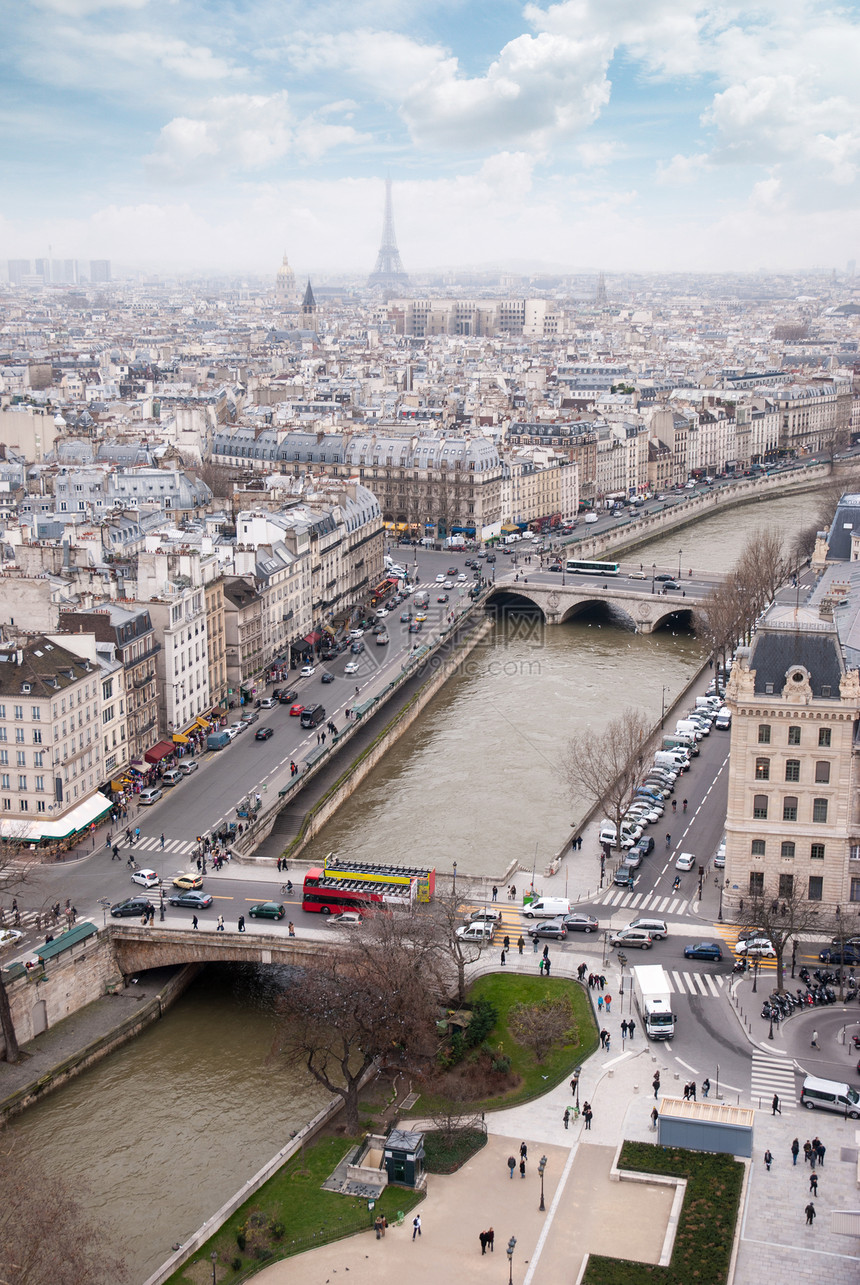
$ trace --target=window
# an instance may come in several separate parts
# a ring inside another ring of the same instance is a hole
[[[756,759],[755,770],[755,779],[758,781],[765,781],[770,779],[770,759],[761,757]]]
[[[853,877],[850,881],[850,894],[849,898],[851,902],[856,903],[860,902],[860,877]],[[4,806],[6,801],[4,799]]]
[[[791,898],[793,891],[793,874],[781,874],[779,877],[779,896],[783,898]]]
[[[825,856],[825,844],[813,843],[810,849],[810,859],[815,860],[824,860]]]
[[[40,729],[34,729],[33,734],[33,744],[42,744],[42,733]]]
[[[41,712],[39,707],[32,707],[31,712],[31,716],[33,721],[40,721]]]
[[[808,882],[808,892],[807,896],[809,901],[821,901],[823,894],[823,876],[810,876]]]
[[[817,761],[815,769],[815,783],[822,783],[826,784],[830,782],[830,765],[829,761]]]
[[[35,779],[35,788],[37,792],[41,792],[45,790],[44,781],[44,776],[38,774]]]
[[[43,765],[44,751],[37,751],[39,752],[34,752],[33,759],[35,767],[42,767]]]
[[[795,843],[792,841],[783,841],[781,845],[781,857],[785,859],[793,859],[795,856]]]
[[[5,789],[10,789],[10,774],[6,773],[2,773],[0,776],[0,788]]]
[[[752,871],[749,877],[749,895],[754,897],[763,895],[764,885],[764,872]]]
[[[23,719],[23,707],[20,705],[14,705],[14,718],[17,720]]]
[[[39,800],[37,803],[37,812],[44,813],[46,810],[46,802],[43,800]]]
[[[813,808],[812,819],[814,823],[826,823],[828,814],[828,799],[817,798],[813,800]]]
[[[819,728],[818,743],[819,747],[831,747],[831,729],[827,728]]]
[[[788,728],[788,745],[799,745],[801,740],[801,729],[798,725],[793,725]]]
[[[25,751],[18,751],[16,755],[16,762],[17,766],[22,767],[26,767],[26,755]]]
[[[765,856],[766,850],[766,844],[765,840],[759,839],[753,839],[751,845],[751,852],[753,856]]]
[[[26,798],[22,798],[19,802],[20,811],[24,812],[28,811],[28,802]]]
[[[6,750],[0,750],[0,765],[8,766],[9,762],[9,752]]]
[[[15,728],[15,739],[17,743],[24,743],[24,728]]]
[[[27,779],[26,775],[18,775],[18,787],[19,791],[27,791]]]
[[[794,796],[786,796],[783,802],[783,821],[797,821],[797,798]]]
[[[785,780],[788,782],[799,782],[800,776],[800,760],[787,760],[785,767]]]
[[[770,744],[771,740],[771,725],[763,724],[758,726],[758,742],[761,744]]]

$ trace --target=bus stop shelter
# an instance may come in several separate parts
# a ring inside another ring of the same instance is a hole
[[[748,1158],[752,1155],[754,1115],[753,1109],[718,1102],[686,1100],[682,1098],[663,1097],[659,1105],[658,1130],[658,1145],[680,1147],[690,1150],[729,1154]]]

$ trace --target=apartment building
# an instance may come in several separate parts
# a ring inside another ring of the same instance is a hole
[[[228,704],[237,703],[240,695],[251,696],[254,679],[269,658],[263,650],[263,598],[252,582],[239,577],[225,579],[223,587],[225,645]]]
[[[97,791],[104,777],[102,749],[102,675],[98,665],[70,648],[39,634],[21,643],[0,645],[0,836],[12,842],[35,842],[64,839],[85,829],[110,808],[108,800]]]
[[[204,556],[196,549],[173,552],[157,547],[139,552],[135,600],[148,611],[161,645],[156,655],[159,730],[162,735],[182,732],[210,707],[207,616],[205,598],[205,582],[219,574],[215,555]]]

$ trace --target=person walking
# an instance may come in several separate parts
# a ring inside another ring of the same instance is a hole
[[[539,974],[543,977],[544,968],[546,961],[542,956],[539,962]]]
[[[238,930],[241,934],[245,932],[245,918],[243,914],[238,917]]]
[[[605,1051],[609,1052],[610,1046],[610,1041],[611,1037],[609,1031],[604,1029],[605,1038],[604,1047]]]
[[[566,1108],[564,1112],[563,1118],[563,1122],[565,1130],[568,1130],[569,1126],[570,1113],[569,1108]]]
[[[604,1001],[602,996],[598,995],[597,1002],[598,1014],[602,1014],[603,1011]]]
[[[486,1233],[486,1242],[491,1252],[494,1252],[494,1230],[491,1226]]]
[[[611,996],[607,994],[604,998],[605,1012],[610,1015],[611,1007]]]
[[[652,1086],[654,1091],[654,1099],[657,1100],[660,1088],[660,1072],[657,1071],[652,1082]]]
[[[413,1227],[413,1241],[422,1234],[421,1221],[420,1213],[415,1215],[412,1225]]]
[[[765,1151],[763,1158],[767,1171],[770,1172],[773,1158],[771,1153],[769,1149]]]
[[[523,1161],[527,1160],[528,1153],[527,1144],[523,1141],[520,1147],[520,1156]]]
[[[539,940],[537,936],[533,936],[533,953],[537,953],[539,949]]]
[[[805,1208],[806,1220],[806,1225],[813,1225],[816,1214],[815,1205],[810,1201]]]
[[[479,1239],[481,1247],[481,1251],[482,1257],[486,1252],[486,1232],[482,1230],[479,1234]]]
[[[708,1097],[711,1085],[708,1076],[703,1081],[701,1086],[702,1090],[703,1099]]]
[[[519,954],[522,955],[524,950],[525,941],[521,934],[517,942],[518,950]]]
[[[605,1028],[600,1031],[599,1035],[601,1047],[605,1047],[605,1041],[606,1033]]]
[[[577,972],[579,981],[582,982],[584,977],[587,970],[587,964],[584,962],[579,965]]]
[[[509,1174],[511,1181],[513,1178],[515,1169],[516,1169],[516,1158],[512,1155],[508,1157],[507,1163],[509,1170]]]
[[[192,918],[192,930],[198,930],[198,918],[195,914]]]
[[[217,920],[216,931],[225,931],[223,916],[219,915]]]
[[[666,841],[666,847],[667,851],[671,848],[671,834],[667,832],[665,837]]]
[[[503,947],[506,952],[510,950],[510,940],[509,935],[506,934],[503,939]]]
[[[165,837],[163,833],[161,833],[160,838],[160,848],[163,850],[165,846]]]
[[[598,979],[599,988],[601,992],[605,989],[606,979],[604,975],[600,975]]]
[[[685,1083],[683,1090],[683,1098],[686,1102],[690,1097],[690,1087],[689,1083]]]
[[[812,1147],[810,1141],[806,1140],[803,1147],[805,1162],[808,1163],[812,1154]]]
[[[631,1018],[628,1022],[628,1035],[631,1041],[634,1035],[635,1025],[634,1020]]]
[[[590,1131],[591,1127],[591,1122],[593,1117],[593,1113],[589,1103],[587,1101],[583,1107],[583,1117],[585,1124],[585,1129]]]
[[[796,1166],[800,1148],[799,1140],[796,1136],[791,1145],[791,1152],[793,1159],[793,1166]]]
[[[818,1175],[813,1171],[810,1176],[809,1185],[810,1192],[813,1196],[817,1196],[818,1186]]]
[[[526,1173],[526,1164],[525,1159],[521,1158],[519,1168],[521,1179],[525,1179]]]
[[[695,1081],[691,1081],[689,1087],[690,1092],[689,1095],[692,1101],[697,1101],[697,1087]]]
[[[551,966],[551,959],[547,956],[544,960],[544,968],[545,976],[549,978]]]
[[[817,1158],[819,1165],[823,1167],[826,1148],[824,1144],[819,1140],[817,1140],[817,1144],[815,1139],[813,1145],[814,1145]]]
[[[781,1114],[780,1100],[779,1099],[778,1094],[775,1093],[772,1100],[772,1115]]]
[[[654,1106],[651,1111],[652,1128],[656,1131],[659,1117],[658,1109]]]
[[[497,886],[492,886],[492,901],[497,902],[498,890]]]
[[[815,1028],[812,1033],[811,1044],[810,1046],[817,1049],[819,1047],[818,1042],[818,1033]]]
[[[622,1038],[626,1039],[628,1031],[628,1024],[626,1019],[622,1019],[621,1028]]]
[[[500,956],[500,962],[502,966],[505,966],[506,960],[506,952],[504,948],[502,948]]]

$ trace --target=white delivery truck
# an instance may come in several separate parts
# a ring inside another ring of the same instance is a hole
[[[676,1020],[672,1010],[672,985],[663,968],[658,965],[640,965],[632,967],[634,998],[647,1036],[652,1039],[670,1039],[674,1037]]]

